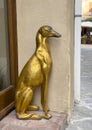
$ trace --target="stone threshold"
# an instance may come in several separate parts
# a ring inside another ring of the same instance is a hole
[[[51,113],[53,117],[52,118],[48,120],[44,119],[38,120],[29,120],[31,119],[27,120],[20,120],[16,118],[16,116],[15,111],[13,111],[10,113],[0,121],[0,130],[65,130],[67,122],[67,118],[66,114],[57,112],[51,112],[50,110],[50,114]],[[38,114],[43,112],[39,111]]]

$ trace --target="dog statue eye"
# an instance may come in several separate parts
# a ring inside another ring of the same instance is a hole
[[[46,26],[45,31],[48,31],[48,28]]]
[[[45,31],[51,31],[52,29],[52,28],[48,26],[48,27],[45,28]]]

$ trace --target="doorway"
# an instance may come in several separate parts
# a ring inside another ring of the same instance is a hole
[[[87,49],[90,47],[86,46],[84,44],[86,44],[87,45],[87,44],[91,46],[92,42],[92,0],[87,0],[89,1],[84,0],[80,1],[82,0],[75,0],[75,51],[74,62],[75,60],[74,67],[74,98],[76,103],[80,102],[80,98],[81,92],[80,93],[81,87],[80,89],[81,83],[81,75],[82,71],[81,73],[82,68],[81,59],[82,61],[81,57],[81,53],[83,52],[84,52],[85,47],[87,47]],[[81,42],[84,43],[83,44],[82,46],[81,43]],[[85,46],[83,48],[83,46],[84,45]],[[82,38],[81,36],[82,34]],[[82,50],[82,52],[80,51]]]
[[[14,88],[16,85],[17,78],[18,74],[18,70],[17,65],[18,65],[17,61],[17,45],[16,22],[16,1],[14,0],[0,0],[0,119],[11,110],[14,106]]]

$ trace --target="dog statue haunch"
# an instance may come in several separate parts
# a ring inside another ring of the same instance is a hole
[[[38,120],[43,118],[47,119],[51,118],[51,116],[48,112],[47,100],[47,96],[48,82],[49,75],[51,68],[51,64],[52,62],[50,53],[49,48],[49,46],[47,42],[47,38],[50,37],[61,37],[61,35],[53,30],[52,27],[48,26],[43,26],[38,30],[36,38],[36,49],[33,55],[26,64],[23,69],[18,79],[18,81],[15,94],[15,102],[16,112],[17,118],[22,119],[33,119]],[[29,113],[31,114],[25,113],[28,111],[39,110],[39,107],[34,105],[30,105],[34,93],[33,92],[34,88],[41,86],[41,102],[43,110],[46,113],[43,115],[36,114],[34,113]]]

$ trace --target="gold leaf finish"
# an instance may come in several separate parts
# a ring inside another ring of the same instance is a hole
[[[28,61],[25,65],[21,72],[20,76],[19,76],[17,85],[15,95],[15,102],[16,112],[17,118],[22,119],[33,119],[38,120],[43,118],[48,119],[52,117],[48,112],[49,110],[47,104],[48,83],[49,75],[51,68],[52,62],[50,53],[49,48],[48,41],[47,43],[47,38],[52,37],[60,37],[62,36],[51,28],[53,27],[47,26],[43,26],[38,30],[36,38],[36,49],[33,55]],[[39,110],[39,107],[35,105],[30,105],[32,100],[33,94],[34,96],[34,91],[35,87],[39,87],[40,86],[41,88],[41,102],[43,110],[45,114],[44,115],[40,115],[33,113],[28,114],[27,111]]]

